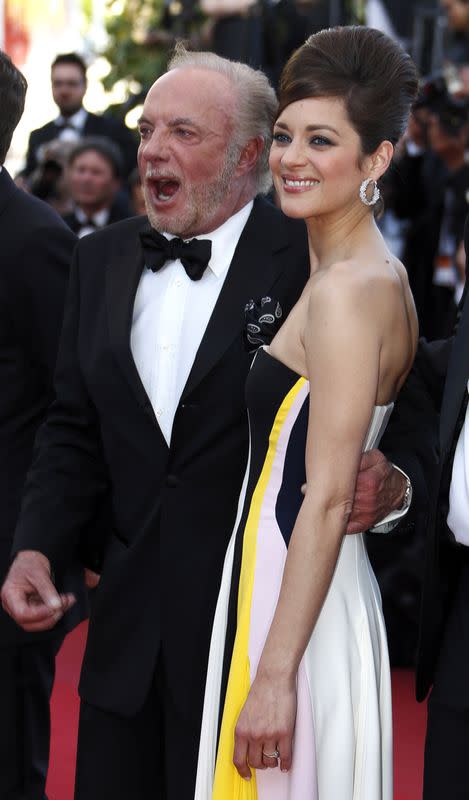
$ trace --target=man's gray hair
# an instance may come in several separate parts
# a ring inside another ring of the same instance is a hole
[[[239,156],[243,148],[249,140],[261,136],[264,141],[264,149],[255,167],[254,176],[257,193],[265,194],[270,190],[272,183],[268,162],[272,136],[273,125],[276,117],[278,105],[275,92],[264,73],[245,64],[228,60],[210,52],[197,52],[187,51],[182,44],[178,43],[168,65],[168,71],[178,68],[195,68],[213,71],[225,76],[232,84],[235,90],[237,103],[236,114],[233,124],[232,143]]]

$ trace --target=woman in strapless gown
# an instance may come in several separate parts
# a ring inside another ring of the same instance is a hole
[[[345,536],[361,452],[377,446],[414,357],[418,335],[415,311],[404,268],[388,251],[374,221],[373,208],[378,195],[377,182],[390,163],[394,145],[402,132],[417,85],[414,65],[398,45],[377,31],[354,27],[327,30],[312,36],[289,60],[280,83],[280,107],[270,159],[276,189],[285,214],[306,220],[310,244],[311,276],[299,301],[269,346],[257,350],[246,387],[250,429],[250,454],[234,531],[226,557],[212,636],[201,735],[195,800],[392,800],[392,728],[390,672],[379,590],[367,556],[362,534]],[[374,110],[363,123],[364,91]]]

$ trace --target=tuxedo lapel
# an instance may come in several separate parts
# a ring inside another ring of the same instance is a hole
[[[182,394],[181,400],[187,397],[215,365],[230,344],[243,328],[245,323],[244,307],[250,298],[256,299],[267,294],[282,269],[282,259],[278,254],[288,246],[289,241],[286,229],[274,208],[265,201],[257,199],[236,248],[226,279],[196,355],[193,366]]]
[[[441,451],[445,452],[450,445],[458,418],[469,375],[469,306],[466,302],[459,324],[457,333],[452,350],[449,362],[442,405],[440,421],[440,441]]]
[[[139,238],[139,232],[147,224],[145,218],[141,218],[132,231],[122,238],[115,237],[115,246],[112,252],[106,275],[106,301],[111,347],[118,365],[132,390],[139,405],[151,418],[161,435],[162,441],[166,443],[153,411],[150,401],[143,385],[131,352],[131,332],[134,302],[136,293],[144,264],[142,251]]]

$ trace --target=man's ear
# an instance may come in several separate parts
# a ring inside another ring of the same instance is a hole
[[[244,175],[254,169],[265,147],[265,143],[262,135],[249,140],[245,145],[242,150],[239,158],[236,172],[238,176]]]

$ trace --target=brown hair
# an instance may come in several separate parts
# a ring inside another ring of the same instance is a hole
[[[343,99],[351,123],[360,137],[363,154],[368,155],[374,152],[382,141],[387,140],[395,144],[406,128],[411,105],[417,94],[418,78],[416,69],[412,60],[399,44],[380,31],[362,26],[345,26],[323,30],[310,36],[302,46],[293,53],[283,70],[279,88],[279,115],[290,103],[312,97],[331,97]]]
[[[71,166],[78,157],[84,153],[90,151],[98,153],[104,159],[108,162],[111,167],[114,178],[119,179],[122,175],[123,171],[122,156],[118,145],[107,137],[103,136],[86,136],[77,142],[69,153],[67,159],[68,166]]]
[[[87,69],[86,64],[83,58],[78,54],[74,52],[62,54],[57,55],[51,65],[51,70],[53,70],[56,66],[60,66],[64,64],[69,65],[76,66],[81,72],[83,77],[83,81],[86,82],[86,75]]]
[[[13,133],[22,115],[24,108],[27,85],[26,79],[13,63],[10,58],[4,51],[0,50],[0,106],[1,110],[0,117],[0,167],[4,162],[12,139]]]

